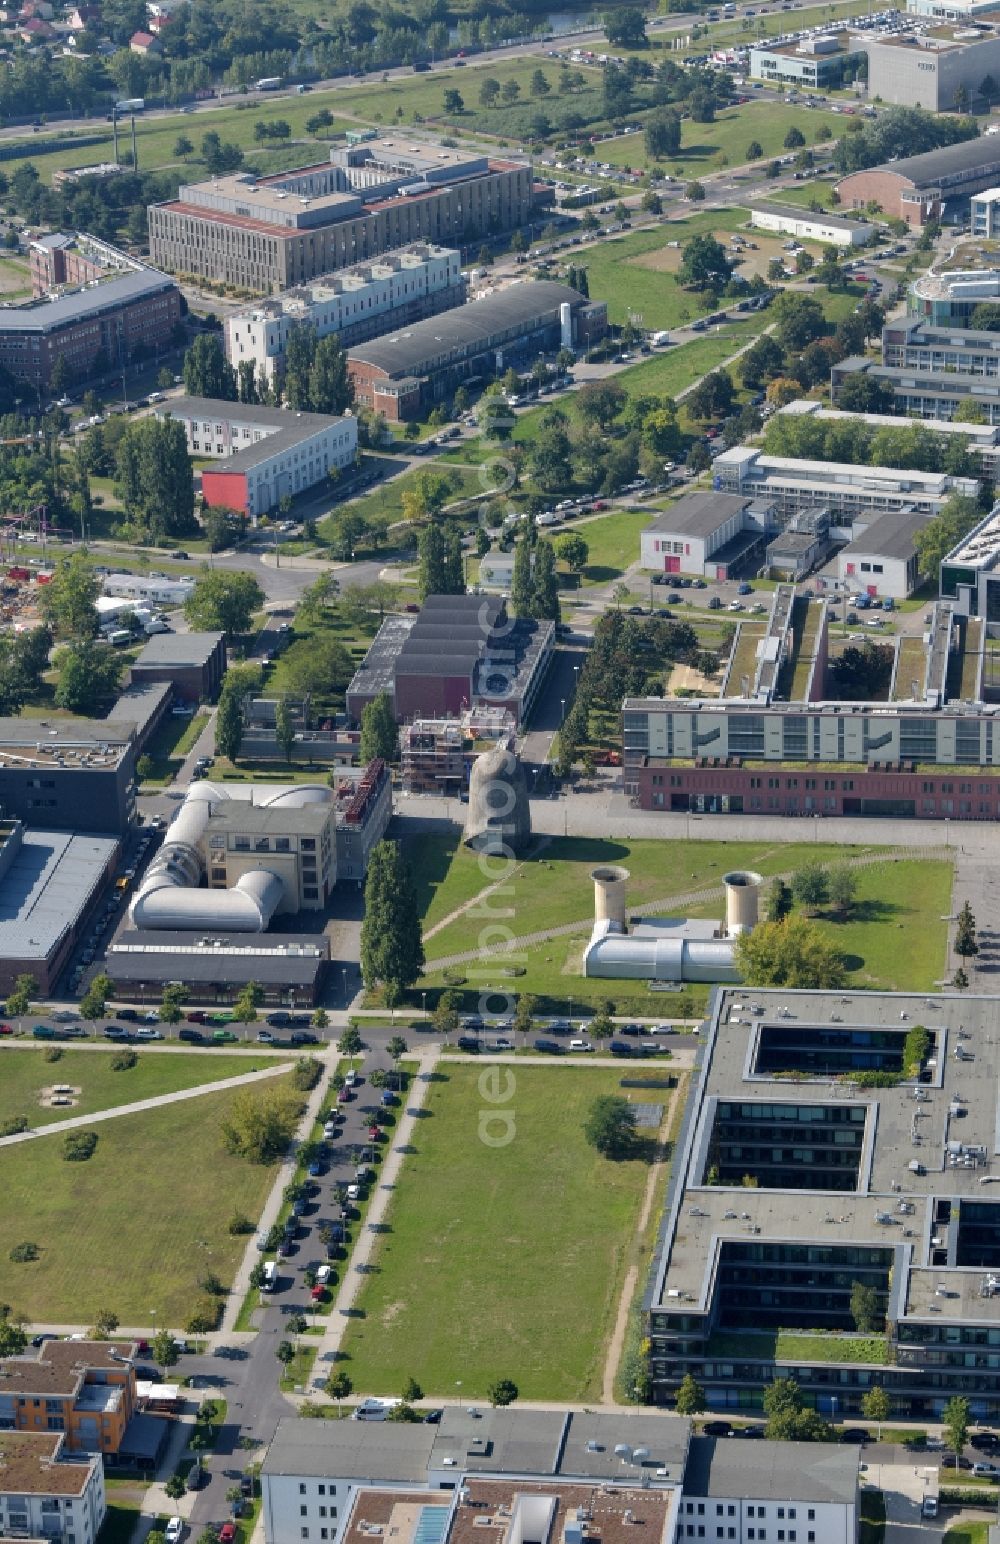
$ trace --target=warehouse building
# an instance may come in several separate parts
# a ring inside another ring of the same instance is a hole
[[[0,363],[14,378],[42,391],[47,390],[55,363],[62,358],[74,381],[86,380],[102,357],[105,371],[126,364],[138,353],[144,355],[170,344],[181,317],[180,293],[173,279],[147,268],[113,276],[85,288],[26,305],[0,307]]]
[[[607,306],[602,302],[591,302],[566,285],[547,280],[520,282],[441,317],[421,322],[406,330],[350,349],[348,367],[358,402],[394,423],[418,417],[428,408],[450,396],[459,385],[500,374],[559,347],[585,348],[605,335],[607,324]]]
[[[177,199],[148,209],[152,259],[169,271],[229,284],[262,294],[277,293],[420,241],[461,248],[526,224],[532,218],[534,191],[530,161],[490,158],[473,151],[391,136],[331,150],[330,161],[265,177],[245,172],[180,187]]]
[[[754,228],[794,237],[801,241],[814,241],[845,248],[866,246],[874,235],[875,227],[870,223],[827,212],[818,214],[795,206],[766,201],[750,204],[751,224]]]
[[[844,31],[819,35],[804,35],[796,41],[768,47],[751,45],[749,75],[754,79],[780,84],[824,89],[837,88],[854,77],[865,58],[866,43],[862,37]]]
[[[225,634],[217,631],[206,632],[168,633],[158,634],[149,639],[130,668],[133,684],[168,683],[173,687],[175,699],[192,703],[215,701],[227,664]]]
[[[1000,1003],[996,997],[943,993],[830,992],[718,988],[702,1036],[700,1067],[677,1145],[667,1211],[644,1304],[651,1343],[650,1368],[657,1402],[671,1402],[684,1375],[692,1373],[715,1411],[758,1410],[771,1379],[791,1378],[821,1416],[847,1418],[861,1414],[863,1397],[876,1383],[886,1389],[894,1416],[910,1421],[938,1421],[951,1396],[968,1398],[972,1423],[994,1423],[1000,1414],[1000,1204],[982,1181],[993,1177],[998,1064],[994,1030]],[[849,1299],[857,1281],[875,1291],[880,1325],[877,1362],[856,1340]],[[911,1052],[921,1061],[917,1078],[904,1069]],[[919,1048],[908,1038],[915,1026],[924,1027]],[[818,1345],[813,1336],[823,1330],[835,1332]]]
[[[194,455],[226,459],[226,470],[203,469],[200,486],[205,504],[239,511],[255,524],[258,517],[276,508],[284,495],[293,496],[321,482],[331,471],[353,465],[357,452],[357,423],[353,416],[336,417],[182,395],[156,407],[157,416],[174,418],[184,424],[189,451]]]
[[[370,262],[346,269],[227,317],[224,325],[227,357],[234,368],[252,361],[259,377],[271,382],[282,375],[288,335],[294,326],[304,324],[313,327],[317,340],[335,333],[344,348],[463,304],[467,295],[459,251],[418,242]]]
[[[996,27],[983,18],[977,23],[941,24],[920,32],[909,32],[887,37],[872,37],[867,40],[869,98],[891,104],[923,109],[934,113],[960,111],[981,98],[981,82],[1000,70],[1000,37]]]
[[[18,976],[26,972],[34,977],[37,991],[44,995],[52,992],[76,945],[85,934],[89,921],[113,872],[120,848],[116,837],[84,835],[25,828],[20,821],[5,819],[0,824],[0,992],[12,990]],[[86,816],[80,811],[82,826]]]
[[[724,580],[744,571],[755,571],[760,565],[768,534],[778,529],[773,509],[766,501],[755,502],[751,496],[704,490],[684,495],[640,532],[640,565],[644,569],[669,575],[686,574]]]
[[[931,221],[952,217],[964,219],[967,213],[967,200],[974,194],[993,187],[1000,176],[1000,136],[985,135],[880,166],[851,173],[836,184],[842,210],[863,209],[870,203],[878,204],[886,218],[902,218],[912,227],[920,227]]]
[[[107,1511],[102,1458],[96,1453],[85,1459],[65,1454],[66,1436],[61,1432],[18,1432],[6,1430],[0,1433],[0,1533],[6,1538],[45,1539],[72,1537],[76,1544],[95,1544]],[[53,1526],[59,1529],[58,1535],[53,1535]]]
[[[881,515],[837,552],[837,577],[851,589],[872,595],[897,600],[908,598],[916,589],[920,581],[917,559],[916,536],[926,524],[926,516],[903,510]]]
[[[112,994],[140,1003],[159,1003],[166,984],[180,980],[187,986],[191,1003],[207,1008],[231,1006],[250,980],[261,986],[264,1007],[311,1008],[321,1002],[331,964],[330,939],[322,932],[303,933],[276,931],[260,937],[250,937],[244,932],[231,932],[207,922],[197,936],[187,931],[124,930],[109,946],[103,968],[112,982]]]

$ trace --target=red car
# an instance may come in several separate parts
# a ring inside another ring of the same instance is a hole
[[[323,1300],[325,1293],[325,1288],[322,1284],[318,1283],[312,1287],[310,1294],[312,1301],[317,1303]]]
[[[376,1124],[372,1124],[368,1129],[369,1140],[376,1141],[381,1137],[381,1128]]]
[[[338,1091],[338,1102],[342,1103],[349,1102],[351,1097],[350,1090],[345,1086]]]
[[[205,1024],[207,1021],[207,1013],[203,1010],[194,1010],[186,1014],[186,1022],[193,1024]]]
[[[0,1023],[0,1036],[13,1035],[14,1031],[11,1025],[7,1023]]]
[[[236,1531],[235,1524],[231,1522],[227,1522],[221,1526],[218,1537],[221,1544],[234,1544]]]

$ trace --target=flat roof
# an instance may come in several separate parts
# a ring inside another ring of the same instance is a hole
[[[536,320],[568,303],[576,308],[590,303],[569,286],[550,280],[525,280],[511,285],[500,293],[485,297],[374,340],[356,345],[348,350],[348,359],[366,364],[392,378],[418,375],[441,358],[462,347],[473,347],[487,341],[493,333]]]
[[[751,504],[750,496],[727,494],[705,489],[685,494],[671,507],[663,511],[644,529],[644,533],[659,532],[689,535],[696,539],[707,539]]]
[[[0,1495],[52,1495],[78,1497],[84,1493],[95,1466],[101,1460],[93,1455],[82,1455],[62,1460],[60,1453],[65,1434],[22,1431],[0,1431]]]
[[[770,1441],[750,1443],[700,1436],[692,1438],[684,1488],[687,1496],[739,1498],[750,1502],[791,1500],[800,1502],[850,1504],[856,1500],[859,1481],[859,1449],[844,1444]]]
[[[122,305],[135,302],[176,287],[175,280],[152,269],[143,269],[100,280],[96,284],[61,295],[57,298],[23,306],[0,307],[0,332],[45,333],[102,313]]]
[[[291,1417],[279,1421],[264,1458],[261,1473],[266,1476],[328,1476],[367,1481],[426,1481],[429,1461],[436,1438],[436,1428],[429,1425],[387,1421],[375,1422],[349,1420],[330,1422]]]
[[[0,960],[47,960],[92,900],[99,883],[120,847],[117,838],[28,830],[23,835],[9,867],[0,879]],[[86,820],[86,811],[80,810],[81,825]]]
[[[75,1394],[87,1370],[127,1369],[135,1350],[134,1344],[99,1341],[51,1340],[44,1343],[36,1354],[0,1359],[0,1392],[14,1392],[22,1395],[67,1396]]]
[[[331,820],[334,812],[332,803],[293,806],[283,805],[276,807],[244,801],[224,801],[212,804],[208,824],[209,828],[232,828],[240,831],[315,835],[322,831]]]
[[[758,201],[749,203],[750,213],[767,213],[783,218],[793,219],[798,223],[810,223],[851,232],[874,229],[871,222],[848,218],[842,215],[826,211],[816,212],[800,206],[790,206],[774,201]]]
[[[996,507],[946,554],[944,561],[950,565],[979,570],[992,570],[1000,557],[1000,507]]]
[[[915,552],[915,535],[927,525],[928,517],[917,512],[905,510],[886,512],[874,520],[841,551],[838,557],[856,553],[875,554],[892,559],[908,560]]]
[[[343,417],[302,412],[257,405],[232,404],[216,400],[185,396],[171,399],[156,406],[157,417],[172,417],[189,421],[227,421],[231,426],[265,428],[266,434],[255,442],[234,448],[221,469],[227,472],[247,470],[266,462],[284,450],[291,448],[345,421]],[[202,470],[213,471],[214,466]]]
[[[498,1519],[501,1538],[564,1540],[575,1522],[585,1540],[599,1538],[602,1544],[631,1544],[637,1535],[649,1544],[664,1544],[675,1537],[681,1489],[664,1482],[648,1488],[604,1487],[560,1480],[474,1479],[466,1481],[454,1513],[447,1544],[481,1544],[484,1521],[488,1527],[487,1537],[496,1537],[499,1530],[493,1519]]]
[[[176,633],[168,632],[153,635],[145,645],[131,668],[141,670],[148,667],[168,665],[179,667],[205,667],[225,637],[223,632],[205,631],[201,632]]]
[[[37,719],[14,717],[0,717],[0,769],[47,767],[61,768],[86,766],[98,770],[116,767],[131,745],[135,727],[133,722],[111,718],[107,720],[83,719]]]

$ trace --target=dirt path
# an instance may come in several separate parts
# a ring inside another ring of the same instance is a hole
[[[666,1143],[678,1101],[687,1094],[687,1078],[680,1079],[666,1107],[658,1134],[659,1153],[649,1170],[635,1236],[641,1238],[648,1227],[655,1199],[661,1190],[672,1155],[667,1152]],[[639,1279],[641,1264],[637,1262],[628,1267],[622,1289],[614,1331],[608,1346],[603,1378],[602,1399],[605,1404],[613,1404],[615,1399],[614,1386],[627,1334],[629,1317]]]

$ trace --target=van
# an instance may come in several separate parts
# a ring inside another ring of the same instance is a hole
[[[351,1419],[373,1421],[383,1421],[387,1419],[389,1411],[400,1404],[401,1400],[397,1398],[384,1399],[366,1398],[356,1408],[352,1414]]]
[[[261,1290],[268,1293],[274,1291],[277,1281],[277,1261],[271,1260],[264,1263],[263,1271],[263,1278],[261,1284]]]
[[[107,638],[107,642],[113,646],[117,647],[129,644],[132,640],[132,635],[130,631],[126,629],[116,629],[108,633]]]

